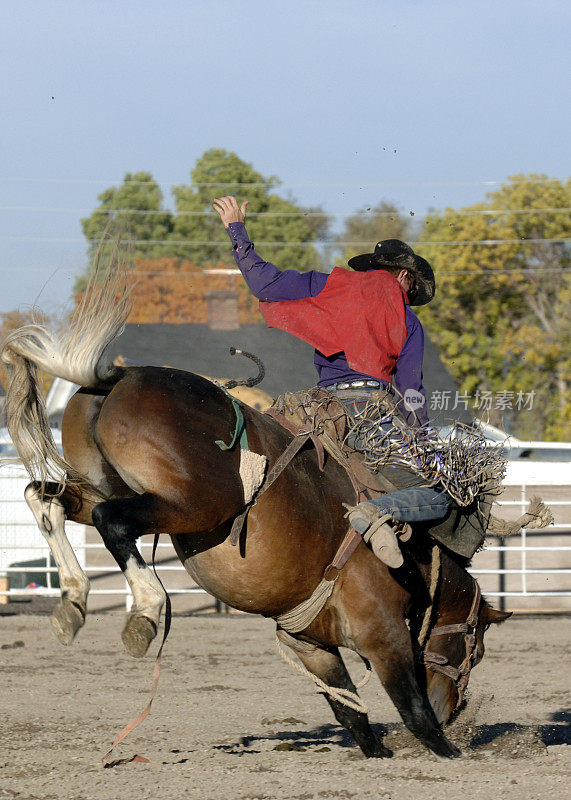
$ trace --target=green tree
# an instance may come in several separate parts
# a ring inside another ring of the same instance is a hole
[[[319,263],[319,256],[311,242],[326,236],[328,225],[327,216],[318,208],[305,208],[272,192],[280,183],[276,176],[265,177],[234,153],[221,149],[209,149],[199,158],[191,173],[191,184],[173,188],[176,210],[173,232],[170,237],[173,243],[167,254],[189,259],[199,265],[215,263],[227,255],[228,241],[217,216],[212,210],[212,198],[231,194],[236,195],[240,202],[249,200],[247,220],[249,233],[265,259],[274,261],[280,266],[304,270],[315,268]]]
[[[90,216],[81,221],[84,234],[88,240],[91,257],[104,231],[113,236],[120,234],[131,247],[132,260],[174,257],[204,266],[230,260],[229,241],[220,224],[219,217],[212,209],[212,198],[235,193],[241,200],[249,199],[248,230],[266,259],[275,261],[279,266],[305,270],[319,266],[320,256],[312,243],[327,237],[329,219],[321,208],[302,207],[290,199],[285,199],[273,191],[280,184],[276,176],[265,177],[237,155],[222,149],[209,149],[198,159],[191,173],[191,184],[175,186],[172,192],[175,204],[175,214],[163,208],[163,194],[149,172],[127,173],[121,186],[107,189],[99,195],[100,204]],[[77,280],[76,288],[79,292],[85,286],[86,274]]]
[[[149,172],[126,173],[122,186],[107,189],[98,196],[100,204],[90,216],[81,220],[83,232],[89,243],[89,251],[92,256],[105,230],[110,236],[121,235],[130,246],[133,258],[151,258],[165,255],[161,244],[156,244],[165,240],[172,230],[173,224],[172,213],[162,208],[163,194]]]
[[[346,218],[343,232],[336,239],[345,261],[358,254],[371,251],[377,241],[385,239],[399,239],[406,242],[412,236],[412,220],[410,216],[406,216],[393,204],[384,200],[374,207],[362,208],[352,215]]]
[[[421,311],[421,316],[447,365],[465,393],[474,397],[483,392],[492,392],[495,397],[489,421],[507,423],[520,437],[555,439],[571,437],[571,406],[567,391],[571,374],[571,335],[568,309],[571,299],[570,250],[571,222],[568,210],[571,206],[571,184],[549,179],[544,175],[515,175],[498,190],[488,193],[486,202],[458,210],[450,209],[432,214],[425,220],[424,245],[418,248],[431,262],[438,280],[435,301]],[[507,403],[497,402],[501,392],[510,392]]]

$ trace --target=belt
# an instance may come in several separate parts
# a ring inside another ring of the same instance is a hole
[[[366,379],[357,379],[359,380],[347,381],[343,381],[325,386],[324,388],[328,390],[343,390],[357,388],[380,389],[386,387],[386,384],[376,380]]]

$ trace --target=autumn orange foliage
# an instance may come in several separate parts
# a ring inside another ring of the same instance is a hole
[[[133,271],[133,307],[128,323],[208,324],[209,294],[220,292],[231,292],[235,294],[237,303],[237,320],[240,325],[259,324],[263,322],[258,310],[258,301],[250,293],[241,274],[225,274],[221,271],[235,266],[221,263],[211,267],[199,267],[188,261],[170,257],[135,261]],[[11,311],[0,315],[0,343],[13,330],[32,321],[32,312]],[[39,377],[42,388],[45,393],[54,379],[40,370]],[[6,387],[6,372],[0,364],[0,383]],[[76,304],[81,299],[81,293],[75,296]],[[216,275],[216,270],[221,270],[220,274]]]
[[[240,325],[261,323],[262,319],[258,311],[258,301],[250,293],[241,275],[215,274],[216,270],[228,269],[229,265],[220,263],[215,266],[205,268],[197,266],[188,261],[170,257],[163,257],[158,259],[136,260],[133,272],[135,284],[133,292],[134,303],[132,312],[128,320],[129,323],[152,323],[181,324],[185,323],[206,324],[208,319],[209,294],[213,292],[229,291],[236,293],[238,321]]]

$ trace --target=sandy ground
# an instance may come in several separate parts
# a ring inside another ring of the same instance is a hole
[[[448,732],[466,755],[454,761],[439,761],[408,735],[376,677],[361,691],[377,730],[384,731],[395,756],[389,760],[366,760],[335,722],[323,698],[316,694],[312,684],[280,659],[275,649],[273,622],[244,615],[175,616],[164,659],[159,693],[150,716],[119,749],[119,756],[138,752],[152,759],[150,764],[133,763],[103,770],[100,759],[117,733],[146,703],[156,646],[147,658],[137,662],[124,653],[120,639],[122,613],[91,615],[73,647],[64,648],[54,639],[47,616],[15,615],[0,616],[1,723],[0,798],[90,800],[199,798],[203,800],[235,800],[345,798],[511,798],[564,797],[571,776],[569,687],[569,617],[517,618],[487,632],[487,655],[472,675],[470,705]],[[347,662],[354,677],[361,677],[361,665],[349,653]]]

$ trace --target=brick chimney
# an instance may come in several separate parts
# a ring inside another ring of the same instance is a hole
[[[235,330],[240,328],[238,317],[238,297],[237,292],[229,290],[214,290],[206,293],[205,297],[207,302],[207,318],[209,327],[214,330]]]

